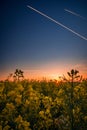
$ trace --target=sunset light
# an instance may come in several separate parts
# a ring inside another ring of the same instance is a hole
[[[83,77],[87,77],[87,22],[86,24],[87,17],[87,13],[86,3],[81,1],[74,1],[74,2],[70,0],[66,1],[62,0],[63,1],[57,1],[53,0],[50,2],[49,0],[45,1],[42,0],[38,1],[33,0],[27,1],[18,2],[17,0],[13,2],[13,1],[9,0],[8,2],[2,2],[1,7],[2,14],[1,21],[2,19],[1,29],[1,33],[0,56],[0,80],[4,80],[7,79],[7,78],[10,73],[14,73],[15,69],[21,69],[24,73],[25,78],[30,79],[34,78],[35,79],[40,79],[44,78],[51,79],[59,79],[57,78],[63,75],[67,75],[67,72],[71,70],[71,69],[75,69],[78,70]]]
[[[0,60],[0,130],[87,130],[87,0],[1,0],[0,3]]]

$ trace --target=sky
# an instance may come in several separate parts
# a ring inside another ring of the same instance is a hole
[[[23,70],[26,78],[38,78],[38,79],[43,77],[50,78],[57,78],[62,75],[65,74],[72,69],[76,69],[79,70],[80,74],[87,77],[87,0],[32,0],[1,0],[0,5],[1,18],[0,23],[0,58],[0,79],[6,79],[9,74],[14,72],[16,68]],[[64,27],[41,15],[35,11],[29,8],[28,9],[28,5],[41,12],[60,23],[60,24],[64,25]],[[76,33],[70,32],[67,28],[68,28]],[[74,33],[80,34],[80,36],[79,36]]]

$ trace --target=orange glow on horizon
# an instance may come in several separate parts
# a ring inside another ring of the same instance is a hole
[[[48,63],[40,65],[42,66],[38,66],[35,68],[31,69],[27,67],[23,68],[20,67],[20,68],[24,73],[24,78],[27,79],[35,79],[40,80],[44,78],[47,79],[54,79],[58,80],[60,76],[64,76],[63,75],[67,76],[67,72],[70,72],[72,68],[77,70],[79,71],[79,75],[81,75],[84,77],[82,78],[87,78],[87,65],[85,64],[79,64],[75,65],[69,64],[69,66],[67,62],[67,64],[61,64],[63,65],[56,63],[58,62],[50,62]],[[14,73],[15,71],[15,69],[11,69],[13,70],[5,70],[0,72],[1,76],[0,75],[0,80],[6,80],[8,77],[10,73]]]
[[[33,79],[40,80],[45,79],[50,80],[51,79],[55,80],[59,80],[61,76],[62,78],[63,74],[66,78],[67,77],[67,73],[61,74],[56,74],[58,73],[51,74],[51,73],[46,75],[38,74],[38,73],[34,75],[30,74],[26,74],[25,77],[27,79]],[[83,74],[85,73],[81,74],[80,72],[79,76],[80,74],[83,78],[87,78],[87,74]]]
[[[54,69],[56,70],[45,70],[47,71],[39,70],[25,70],[24,73],[24,77],[25,79],[29,79],[32,80],[30,79],[40,80],[44,79],[51,80],[49,79],[58,80],[60,79],[58,78],[64,75],[67,77],[67,72],[69,71],[62,70],[64,69],[57,71],[59,70]],[[9,74],[10,73],[6,74],[8,73],[5,74],[5,71],[2,75],[1,77],[0,75],[0,80],[6,80],[8,78]],[[82,75],[84,77],[82,78],[87,78],[87,72],[81,71],[79,71],[79,75]]]

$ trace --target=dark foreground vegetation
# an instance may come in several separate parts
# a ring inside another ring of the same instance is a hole
[[[83,80],[78,74],[79,74],[79,72],[75,70],[70,70],[72,71],[67,73],[69,78],[67,78],[63,77],[60,82],[54,81],[55,80],[45,81],[47,80],[37,81],[33,80],[29,81],[24,79],[20,81],[20,78],[23,77],[23,72],[18,70],[17,69],[14,75],[15,80],[13,81],[5,80],[7,81],[0,82],[0,130],[87,130],[87,79]]]

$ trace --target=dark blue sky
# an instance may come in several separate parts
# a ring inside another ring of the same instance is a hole
[[[0,47],[0,76],[1,78],[6,77],[9,73],[13,72],[17,68],[24,70],[25,74],[29,74],[29,76],[37,76],[41,75],[42,76],[46,76],[55,77],[64,73],[68,71],[72,68],[78,69],[82,73],[86,75],[87,73],[87,41],[79,37],[51,21],[32,10],[31,10],[26,6],[29,5],[44,13],[53,18],[57,21],[61,23],[82,35],[87,38],[87,1],[85,0],[31,0],[2,0],[0,5],[1,13],[0,36],[1,34]],[[72,14],[64,10],[65,9],[66,9],[80,15],[81,17]]]

